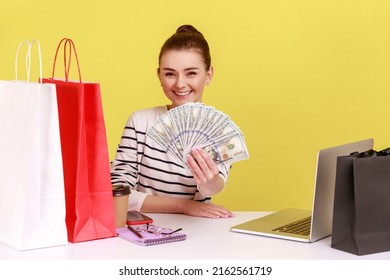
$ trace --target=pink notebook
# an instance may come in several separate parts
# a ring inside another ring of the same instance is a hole
[[[182,241],[186,239],[186,234],[180,232],[176,232],[168,235],[157,235],[153,233],[144,231],[140,232],[142,238],[138,237],[134,231],[129,230],[128,227],[132,227],[135,230],[139,226],[129,226],[127,227],[117,228],[117,233],[118,237],[132,242],[144,246],[148,246],[161,244]],[[153,225],[154,228],[161,229],[160,227]]]

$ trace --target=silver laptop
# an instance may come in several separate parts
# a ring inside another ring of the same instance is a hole
[[[291,209],[287,209],[270,214],[266,216],[231,227],[232,231],[237,232],[278,238],[306,242],[313,242],[331,235],[332,229],[333,205],[336,171],[337,157],[347,155],[355,151],[360,152],[368,150],[373,148],[373,139],[364,140],[339,146],[320,150],[317,156],[317,163],[312,210]]]

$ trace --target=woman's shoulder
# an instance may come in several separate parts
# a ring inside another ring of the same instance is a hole
[[[167,112],[166,106],[156,106],[158,107],[153,107],[149,108],[141,109],[134,112],[133,115],[148,116],[148,115],[163,114]]]
[[[154,124],[155,122],[158,118],[159,117],[167,112],[167,107],[165,106],[159,106],[155,107],[149,108],[139,110],[132,113],[133,114],[129,117],[129,121],[140,124],[141,123],[148,124],[146,125]]]

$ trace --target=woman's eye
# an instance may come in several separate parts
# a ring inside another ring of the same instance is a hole
[[[195,72],[189,72],[188,71],[187,76],[194,76],[198,74]]]
[[[165,75],[165,76],[169,77],[174,76],[174,73],[170,72],[166,72]]]

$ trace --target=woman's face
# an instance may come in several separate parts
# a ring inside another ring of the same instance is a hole
[[[158,70],[158,76],[164,92],[167,97],[172,103],[168,108],[171,109],[189,102],[202,102],[202,96],[205,85],[211,81],[213,73],[212,66],[208,71],[205,69],[205,65],[200,54],[193,50],[169,50],[161,58],[160,63],[160,67]]]

